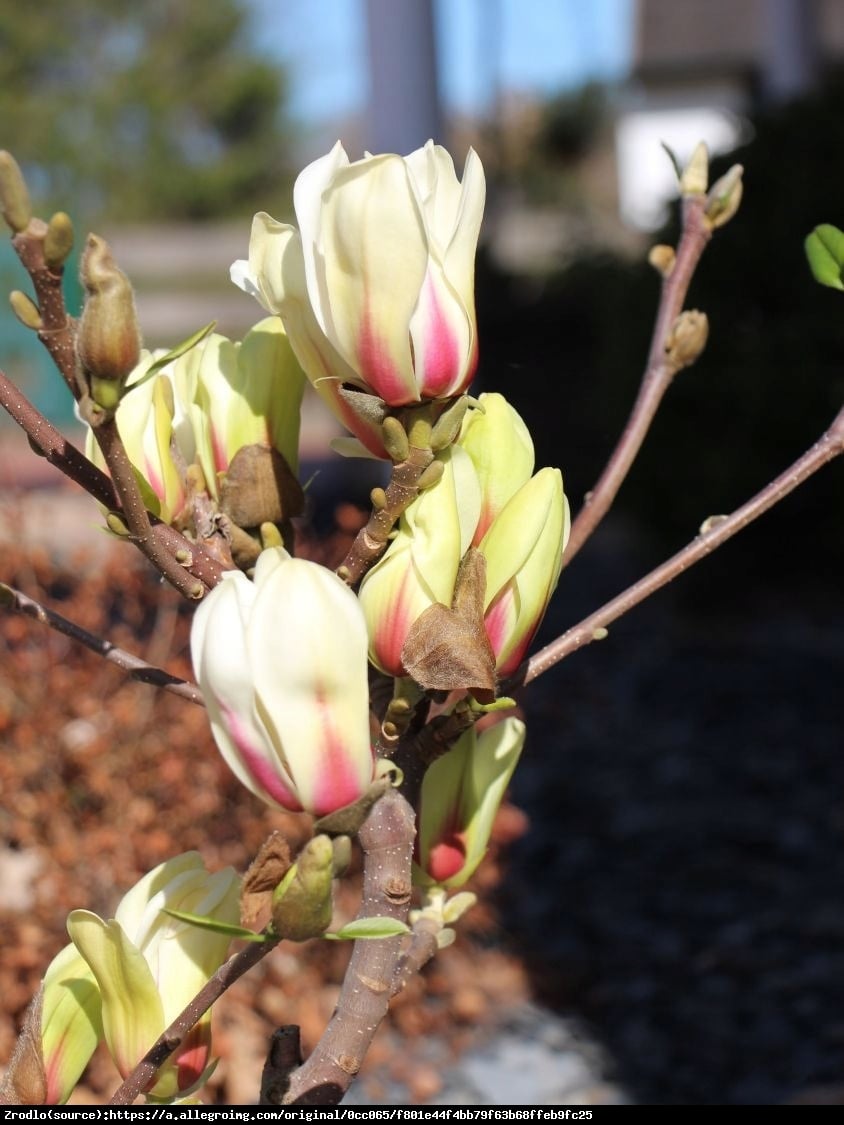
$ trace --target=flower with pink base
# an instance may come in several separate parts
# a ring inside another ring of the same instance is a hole
[[[370,155],[351,164],[339,141],[330,153],[308,166],[295,181],[294,200],[298,229],[259,212],[254,219],[248,259],[233,263],[232,280],[282,319],[297,356],[310,380],[346,425],[371,449],[379,445],[372,429],[351,412],[340,391],[343,383],[375,395],[393,407],[462,394],[472,379],[478,359],[474,298],[474,262],[485,197],[484,171],[476,153],[470,149],[461,182],[447,151],[430,142],[404,158],[394,154]]]
[[[366,624],[357,598],[333,572],[315,563],[290,557],[283,548],[272,548],[259,555],[253,582],[240,572],[230,572],[206,597],[194,616],[191,638],[194,667],[206,704],[215,740],[229,767],[243,784],[264,801],[283,808],[322,816],[357,800],[367,789],[374,773],[369,731]]]

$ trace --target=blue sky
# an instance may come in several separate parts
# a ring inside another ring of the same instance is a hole
[[[497,69],[501,89],[548,94],[578,84],[591,77],[623,78],[629,64],[633,31],[634,0],[435,0],[442,94],[447,111],[479,112],[488,104],[492,78]],[[263,48],[286,64],[291,82],[291,112],[304,124],[325,124],[363,109],[367,98],[365,18],[364,0],[250,0],[257,17],[258,38]],[[490,19],[497,9],[500,33],[492,42]],[[398,3],[413,3],[417,0],[394,0]]]

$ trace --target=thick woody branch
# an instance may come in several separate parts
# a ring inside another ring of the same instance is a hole
[[[642,445],[663,397],[676,374],[685,364],[666,348],[675,322],[681,312],[692,277],[711,235],[711,227],[705,218],[706,196],[696,195],[685,198],[683,204],[683,228],[672,270],[663,280],[659,305],[646,368],[637,398],[625,428],[598,482],[586,497],[582,508],[573,522],[569,539],[564,554],[564,565],[569,564],[609,510]]]
[[[376,1031],[387,1011],[404,939],[399,937],[356,942],[334,1014],[316,1048],[303,1066],[292,1075],[283,1104],[302,1105],[338,1105],[358,1072]],[[414,835],[414,817],[412,809],[398,791],[388,791],[375,805],[358,835],[364,854],[363,896],[357,917],[386,916],[405,922],[411,897],[411,863]]]
[[[595,640],[601,639],[607,626],[716,549],[784,498],[826,464],[844,452],[844,409],[818,442],[789,468],[733,513],[720,519],[683,549],[638,582],[537,653],[529,660],[523,682],[529,683],[570,654]]]
[[[261,961],[276,946],[275,940],[262,943],[252,943],[230,958],[214,975],[159,1038],[111,1098],[109,1105],[129,1105],[155,1082],[157,1071],[178,1048],[190,1030],[220,996],[243,975]]]
[[[0,605],[32,618],[81,644],[127,672],[129,679],[155,686],[204,706],[204,701],[197,685],[174,676],[162,669],[149,664],[132,654],[95,635],[5,583],[0,583]]]

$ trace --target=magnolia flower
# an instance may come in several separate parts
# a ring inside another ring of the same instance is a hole
[[[486,590],[484,623],[496,660],[496,667],[500,676],[505,677],[516,671],[538,629],[557,584],[570,525],[568,503],[563,491],[562,477],[558,469],[544,468],[524,484],[510,499],[492,523],[480,543],[479,548],[486,560]]]
[[[319,817],[353,802],[367,790],[374,772],[369,733],[366,623],[356,596],[333,572],[313,562],[291,558],[283,548],[270,548],[259,555],[253,582],[240,572],[227,572],[219,585],[208,594],[194,615],[191,638],[194,669],[205,700],[216,744],[237,778],[263,801],[292,811],[306,810]]]
[[[453,446],[439,456],[445,465],[443,475],[437,483],[421,492],[401,517],[396,534],[386,552],[364,578],[359,591],[359,600],[365,617],[370,639],[369,657],[381,671],[394,676],[406,675],[401,659],[401,651],[411,626],[427,608],[437,603],[450,607],[461,559],[469,546],[478,520],[480,494],[476,475],[469,457],[460,447]]]
[[[166,908],[212,917],[221,923],[236,924],[239,918],[239,878],[230,867],[210,876],[198,852],[188,852],[159,865],[126,894],[109,922],[86,910],[74,910],[68,917],[68,931],[73,944],[60,953],[49,969],[44,982],[42,1038],[48,1087],[65,1100],[101,1034],[122,1076],[126,1078],[156,1040],[225,960],[231,938],[175,919],[161,911]],[[210,1074],[210,1011],[195,1026],[160,1071],[150,1093],[158,1099],[172,1099],[198,1087]]]
[[[497,393],[484,393],[479,396],[480,408],[466,413],[458,440],[460,445],[471,457],[481,487],[481,510],[472,543],[477,547],[491,524],[514,494],[530,479],[534,464],[534,446],[528,429],[521,417],[502,395]]]
[[[525,724],[516,718],[507,718],[478,734],[472,727],[460,737],[452,749],[435,761],[426,771],[421,788],[415,881],[424,885],[435,884],[451,888],[463,885],[477,868],[486,851],[495,816],[524,745]]]
[[[100,996],[95,977],[74,945],[70,944],[58,953],[48,968],[43,981],[41,997],[41,1045],[46,1087],[44,1104],[65,1104],[103,1035]]]
[[[279,319],[270,316],[252,328],[240,344],[213,332],[180,356],[168,360],[165,350],[146,353],[128,378],[127,388],[116,410],[116,424],[129,458],[137,471],[146,506],[168,523],[180,520],[187,501],[184,467],[198,463],[210,496],[219,501],[221,480],[239,449],[256,443],[279,450],[293,473],[297,471],[300,412],[304,378]],[[85,450],[89,458],[105,469],[105,461],[90,430]]]
[[[248,259],[233,263],[232,280],[283,320],[294,349],[309,379],[341,418],[369,448],[378,443],[369,425],[357,418],[339,391],[344,382],[380,397],[388,406],[400,406],[426,399],[444,399],[461,393],[471,381],[478,360],[474,301],[474,262],[485,196],[485,182],[481,161],[471,149],[459,182],[448,152],[430,142],[405,158],[392,154],[368,156],[351,164],[340,143],[299,174],[293,195],[298,229],[259,212],[253,222]]]

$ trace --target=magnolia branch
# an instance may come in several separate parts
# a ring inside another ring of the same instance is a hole
[[[158,687],[204,707],[204,701],[198,687],[155,666],[97,636],[7,584],[0,582],[0,605],[32,618],[79,643],[127,672],[129,679]]]
[[[208,587],[194,577],[153,531],[133,468],[119,435],[115,421],[112,417],[94,428],[94,435],[106,460],[115,489],[120,499],[122,511],[129,529],[131,540],[169,582],[184,596],[190,599],[201,599]],[[189,546],[184,552],[184,561],[190,561],[191,552]]]
[[[826,464],[844,452],[844,408],[832,424],[815,445],[778,477],[733,513],[712,522],[712,526],[680,551],[628,589],[537,653],[529,660],[523,682],[527,684],[572,653],[604,635],[603,629],[720,546],[784,498]]]
[[[599,480],[585,499],[583,506],[574,521],[564,555],[564,566],[569,564],[607,513],[638,454],[664,395],[678,371],[692,361],[683,359],[680,349],[674,350],[667,347],[676,321],[681,312],[694,272],[711,237],[711,227],[705,218],[706,195],[692,195],[683,200],[683,227],[673,266],[664,279],[647,364],[637,398],[625,428]]]
[[[122,511],[122,506],[111,479],[99,469],[39,412],[0,369],[0,405],[26,433],[34,449],[103,505],[113,511]],[[167,549],[172,556],[185,558],[185,562],[178,565],[207,588],[212,588],[222,577],[225,568],[200,544],[188,540],[175,529],[151,516],[151,536]]]
[[[14,235],[11,241],[16,253],[31,279],[37,299],[37,307],[41,322],[37,330],[38,337],[49,353],[71,393],[78,399],[79,390],[76,378],[76,322],[67,314],[62,289],[63,265],[49,266],[44,251],[48,227],[41,219],[33,218],[26,229]]]
[[[190,1030],[221,995],[243,975],[261,961],[276,945],[277,941],[269,940],[262,943],[250,944],[233,956],[213,975],[202,989],[162,1034],[110,1099],[111,1105],[131,1105],[135,1099],[153,1084],[158,1070],[178,1048]]]
[[[335,1011],[319,1042],[306,1062],[291,1077],[284,1104],[303,1105],[338,1105],[358,1072],[376,1031],[386,1014],[404,939],[399,937],[356,941]],[[363,894],[357,917],[385,916],[405,922],[411,898],[411,860],[415,832],[413,810],[398,791],[391,788],[376,804],[360,831],[359,838],[364,856]]]

